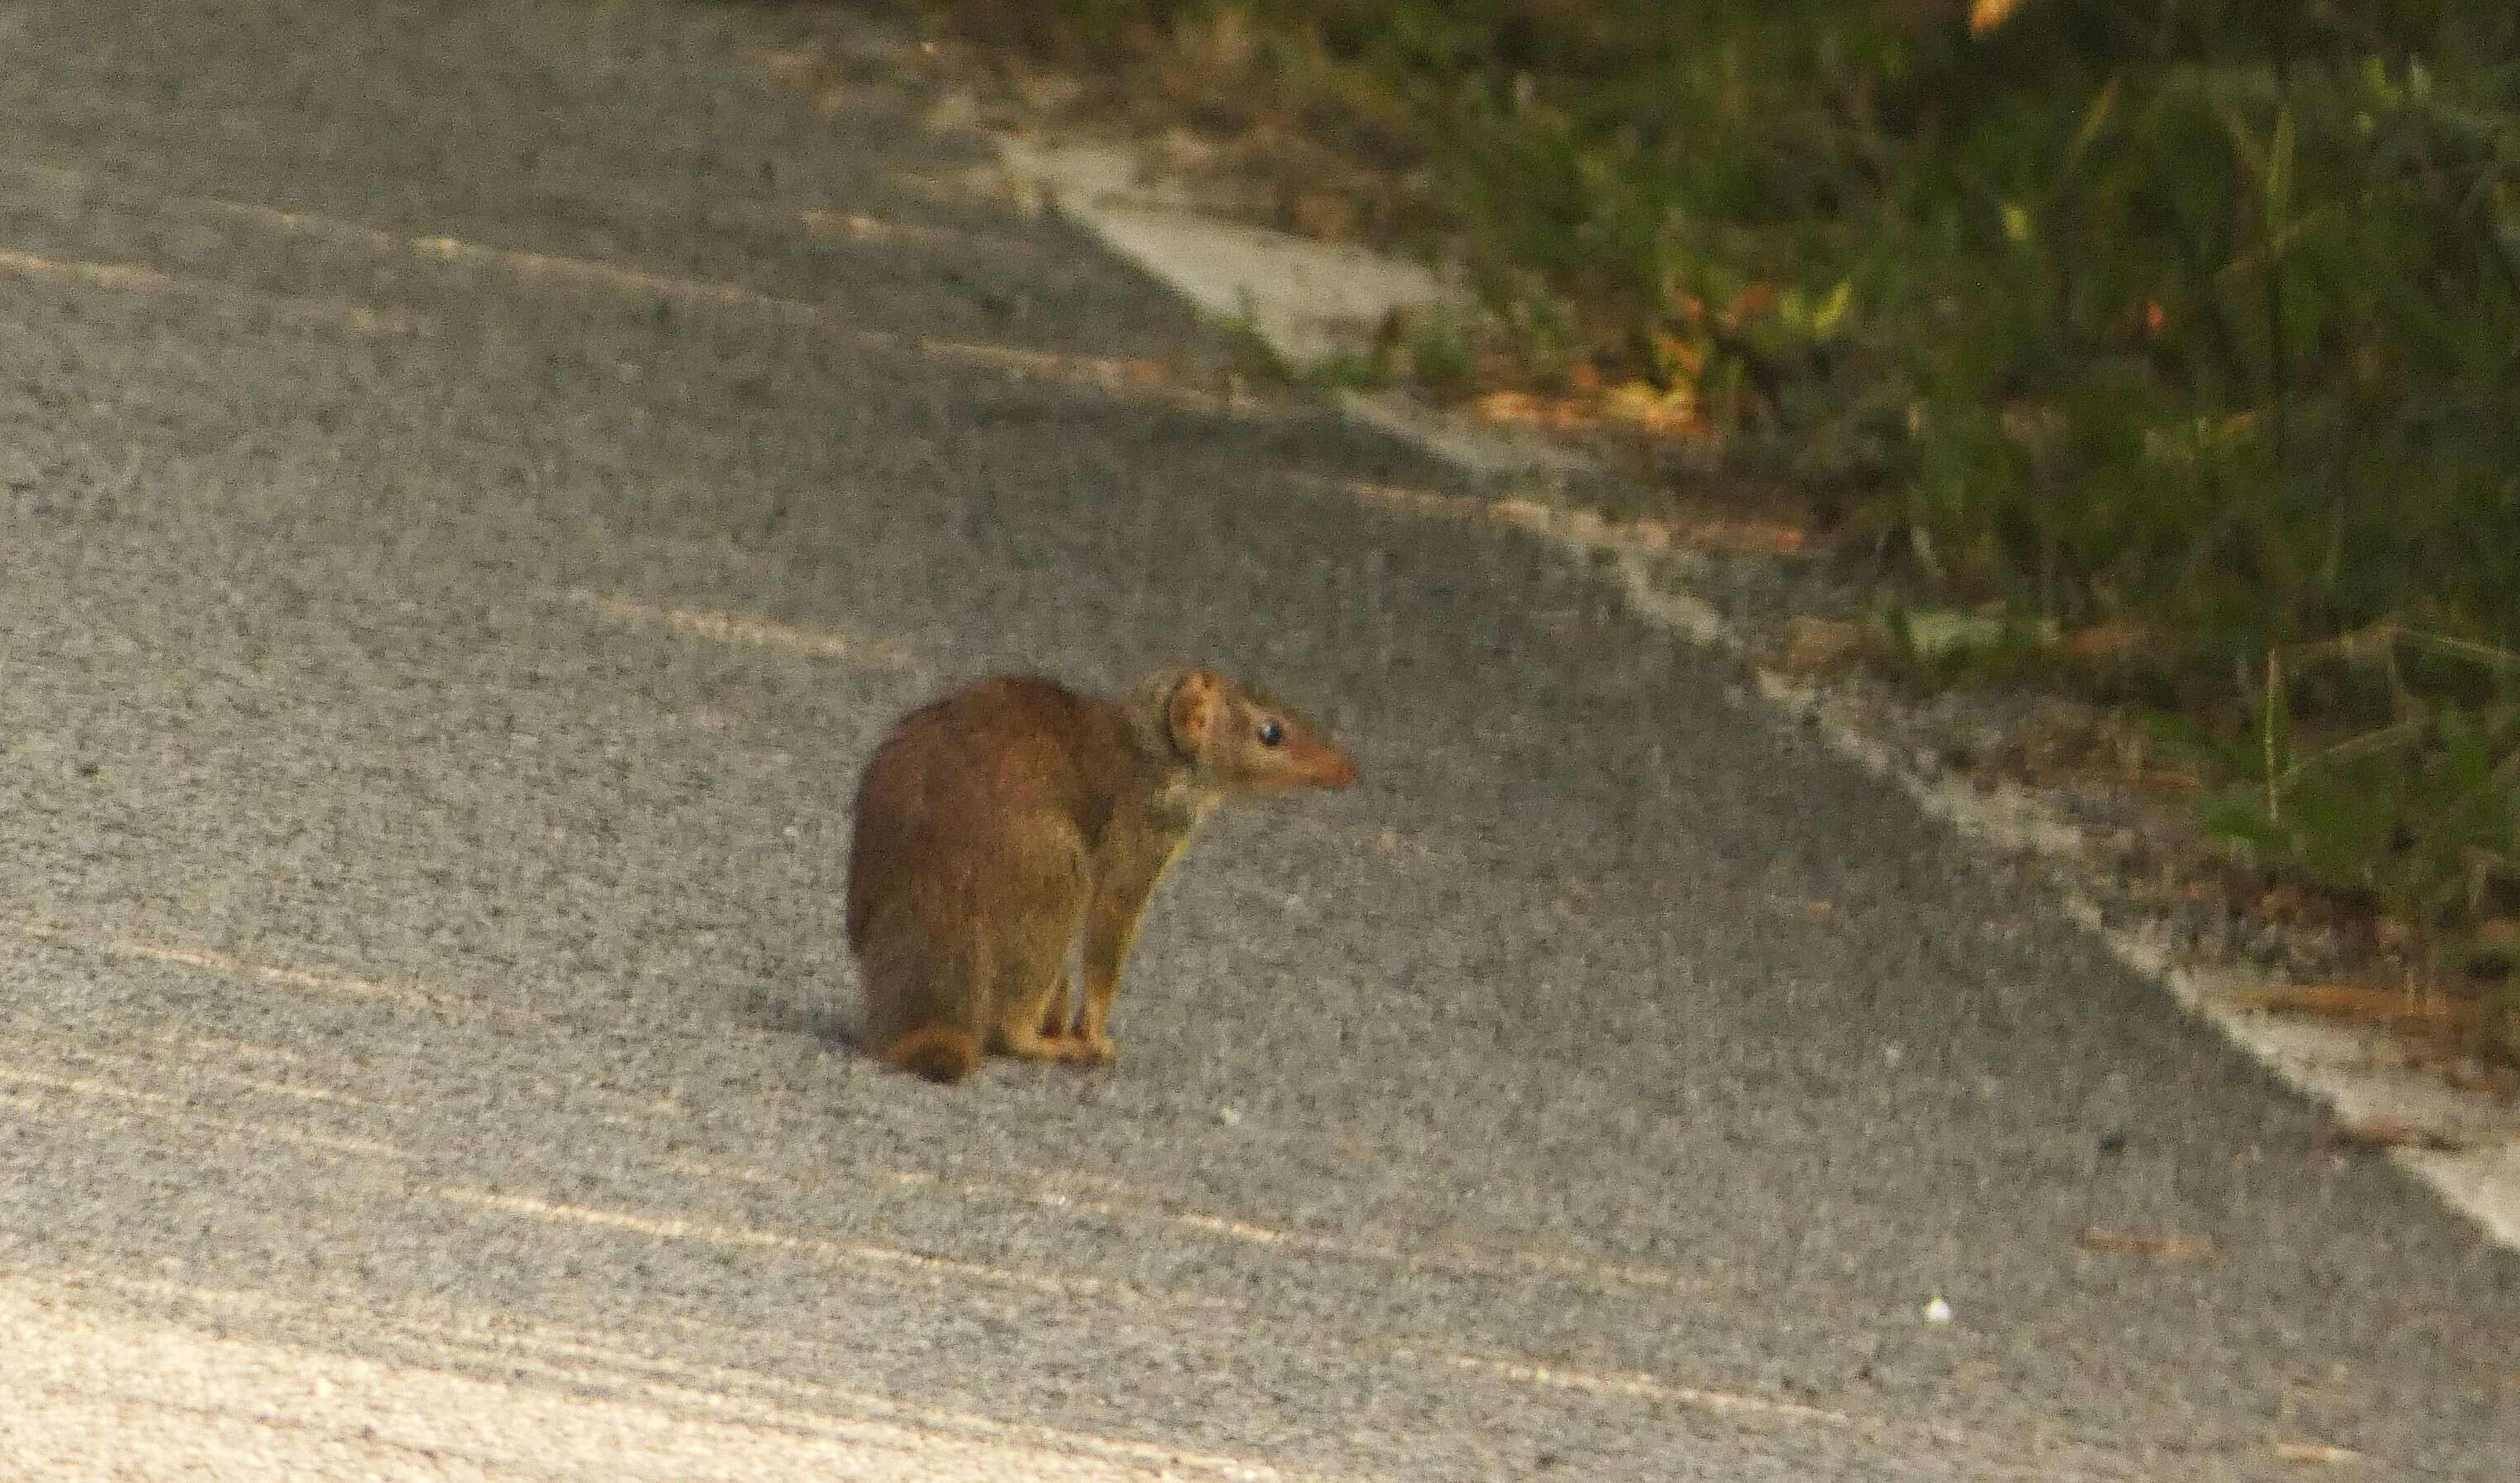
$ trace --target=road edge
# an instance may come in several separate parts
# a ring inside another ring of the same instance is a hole
[[[2384,1151],[2501,1246],[2520,1254],[2520,1115],[2489,1097],[2388,1062],[2386,1042],[2378,1032],[2269,1013],[2240,1004],[2237,975],[2181,965],[2162,923],[2114,924],[2094,898],[2068,882],[2081,833],[2052,804],[2008,784],[1985,794],[1956,774],[1923,774],[1865,730],[1850,697],[1819,683],[1756,669],[1758,695],[1781,711],[1810,721],[1834,753],[1904,791],[1918,807],[1981,847],[2048,861],[2049,888],[2067,917],[2089,930],[2127,967],[2160,985],[2181,1009],[2205,1020],[2287,1086],[2350,1125],[2397,1124],[2426,1135]],[[1113,250],[1204,313],[1232,304],[1240,323],[1293,361],[1315,353],[1338,323],[1370,319],[1379,307],[1413,307],[1439,299],[1445,289],[1420,269],[1394,263],[1355,281],[1371,254],[1352,245],[1328,246],[1200,214],[1184,201],[1139,191],[1121,154],[1103,146],[1064,146],[994,132],[988,136],[1003,169]],[[1584,465],[1581,456],[1532,436],[1498,431],[1393,396],[1342,396],[1342,411],[1475,477],[1532,479],[1546,494]],[[1589,565],[1606,564],[1627,608],[1643,621],[1734,658],[1751,657],[1738,629],[1655,553],[1594,521],[1568,520],[1563,530],[1537,532]],[[1326,297],[1323,284],[1345,285]]]

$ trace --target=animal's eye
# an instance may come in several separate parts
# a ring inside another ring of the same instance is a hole
[[[1275,718],[1261,721],[1257,730],[1258,739],[1264,746],[1273,747],[1280,745],[1283,739],[1283,728]]]

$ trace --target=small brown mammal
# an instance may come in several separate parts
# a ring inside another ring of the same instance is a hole
[[[862,1047],[887,1063],[943,1083],[960,1080],[988,1053],[1093,1064],[1117,1056],[1106,1026],[1116,983],[1149,894],[1206,810],[1228,794],[1354,785],[1358,767],[1315,726],[1274,699],[1204,667],[1151,675],[1112,699],[1081,696],[1042,678],[993,678],[940,698],[905,716],[868,764],[858,787],[847,904],[848,938],[862,969]],[[1070,1018],[1069,949],[1081,939],[1082,1001]]]

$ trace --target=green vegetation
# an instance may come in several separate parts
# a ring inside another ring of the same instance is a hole
[[[2163,714],[2157,730],[2207,773],[2207,824],[2254,859],[2370,902],[2464,968],[2510,941],[2520,898],[2520,9],[2500,0],[1071,0],[1032,7],[933,0],[951,23],[1169,97],[1213,126],[1309,131],[1405,185],[1359,207],[1360,229],[1415,238],[1466,263],[1492,319],[1477,347],[1453,331],[1430,353],[1446,381],[1573,391],[1642,382],[1688,406],[1704,441],[1737,468],[1789,474],[1952,601],[2002,604],[2025,631],[2131,635],[2084,676]]]

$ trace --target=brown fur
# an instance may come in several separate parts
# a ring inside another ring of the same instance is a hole
[[[897,1039],[883,1054],[891,1066],[941,1084],[954,1084],[969,1073],[981,1058],[981,1045],[972,1035],[955,1026],[930,1025],[913,1030]]]
[[[1345,787],[1357,781],[1356,765],[1310,723],[1271,698],[1203,669],[1151,676],[1114,699],[1088,698],[1040,678],[989,679],[912,711],[878,748],[859,782],[847,905],[847,936],[862,967],[865,1047],[886,1062],[943,1082],[960,1079],[984,1053],[1082,1062],[1110,1061],[1117,1054],[1105,1026],[1117,979],[1149,894],[1207,808],[1225,795],[1302,786]],[[1067,957],[1081,937],[1084,995],[1071,1013]]]

